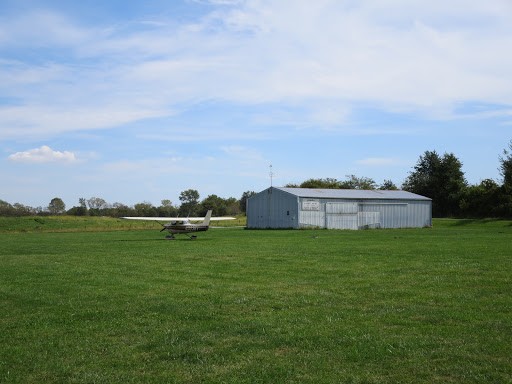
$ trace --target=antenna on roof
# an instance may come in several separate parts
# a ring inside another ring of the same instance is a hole
[[[272,170],[272,164],[270,164],[269,168],[270,184],[271,188],[273,184],[273,178],[274,174]]]

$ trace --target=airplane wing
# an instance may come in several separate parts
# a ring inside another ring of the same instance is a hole
[[[158,221],[177,221],[182,220],[197,221],[201,221],[205,218],[203,217],[119,217],[122,219],[135,220]],[[212,217],[211,220],[214,221],[230,220],[234,220],[237,218],[231,217]]]
[[[135,220],[155,221],[169,221],[178,220],[178,218],[162,217],[120,217],[120,219]]]

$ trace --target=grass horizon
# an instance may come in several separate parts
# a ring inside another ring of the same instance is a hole
[[[9,383],[63,382],[78,383],[136,382],[215,383],[229,382],[244,383],[324,383],[328,382],[381,383],[511,382],[512,378],[512,274],[512,223],[507,221],[475,221],[435,220],[433,229],[346,231],[324,230],[273,230],[212,229],[194,240],[166,241],[156,229],[74,232],[0,232],[0,288],[3,313],[0,325],[0,381]]]

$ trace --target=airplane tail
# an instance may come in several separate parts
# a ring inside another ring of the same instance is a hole
[[[212,210],[208,210],[206,215],[201,225],[206,226],[208,226],[209,225],[212,214]]]

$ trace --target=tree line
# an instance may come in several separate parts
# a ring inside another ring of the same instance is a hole
[[[498,157],[501,180],[485,179],[475,186],[468,183],[462,169],[462,162],[452,153],[439,154],[435,151],[426,151],[419,158],[416,164],[403,183],[400,189],[432,198],[433,217],[489,218],[512,218],[512,139],[508,145]],[[288,184],[287,187],[348,189],[380,190],[395,190],[399,188],[391,181],[386,179],[380,186],[371,178],[350,175],[341,181],[333,178],[317,179],[310,179],[298,184]]]
[[[434,151],[426,151],[419,159],[417,163],[402,185],[402,189],[429,197],[433,200],[432,207],[434,217],[494,218],[512,218],[512,139],[508,145],[498,157],[501,180],[485,179],[474,185],[470,185],[465,178],[461,161],[452,153],[446,153],[442,156]]]
[[[501,180],[485,179],[474,185],[468,183],[462,169],[462,162],[452,153],[439,154],[435,151],[425,151],[419,158],[416,164],[403,183],[401,189],[432,198],[433,217],[496,218],[512,218],[512,140],[498,157]],[[148,202],[143,202],[130,206],[120,203],[109,204],[103,198],[93,197],[88,199],[80,198],[78,204],[67,210],[63,200],[57,197],[53,198],[47,207],[34,208],[18,203],[12,205],[0,199],[0,216],[53,215],[65,214],[79,216],[109,216],[113,217],[132,216],[166,217],[173,216],[202,216],[211,208],[217,216],[245,214],[247,199],[256,192],[246,190],[239,199],[231,197],[226,199],[211,194],[201,201],[199,192],[193,188],[180,192],[180,205],[174,205],[169,199],[162,200],[158,207]],[[299,184],[288,184],[284,187],[379,190],[395,190],[400,189],[390,180],[385,180],[381,185],[371,178],[348,175],[344,181],[330,178],[309,179]]]
[[[39,207],[35,208],[18,203],[11,204],[0,199],[0,216],[28,216],[35,215],[39,216],[50,215],[99,216],[121,217],[126,216],[167,217],[181,217],[204,216],[209,209],[213,210],[217,216],[232,215],[237,215],[245,213],[246,201],[248,197],[255,193],[251,191],[244,192],[240,199],[232,198],[225,199],[213,194],[200,201],[200,193],[194,189],[189,189],[181,192],[179,198],[180,204],[176,205],[167,199],[161,200],[160,206],[155,206],[151,203],[146,201],[129,206],[118,202],[111,204],[102,198],[92,197],[88,199],[80,198],[77,205],[67,209],[63,200],[58,197],[53,198],[47,207]]]

